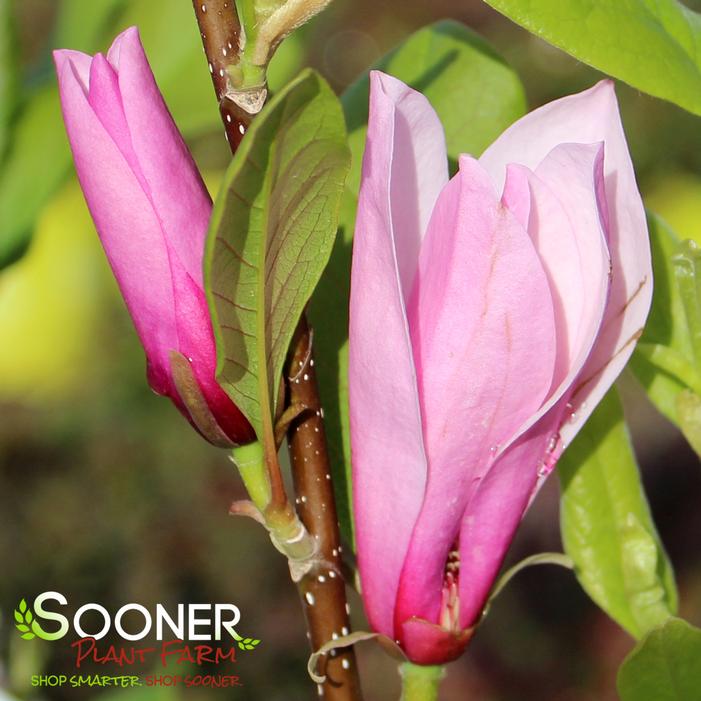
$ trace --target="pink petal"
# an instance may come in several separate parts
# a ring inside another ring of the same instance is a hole
[[[460,573],[459,578],[460,626],[466,628],[476,624],[514,534],[546,469],[551,469],[556,457],[547,465],[541,461],[551,447],[550,440],[560,423],[564,409],[564,402],[550,411],[543,419],[522,436],[499,457],[473,497],[463,516],[460,532]]]
[[[397,624],[415,616],[437,623],[447,554],[457,537],[463,510],[494,456],[497,444],[509,439],[523,422],[538,410],[551,387],[555,357],[555,329],[551,296],[545,272],[527,232],[499,201],[487,173],[473,158],[461,157],[459,173],[440,194],[420,255],[419,270],[408,312],[420,393],[429,476],[426,494],[403,569],[396,613]]]
[[[371,91],[383,93],[384,97],[380,97],[386,109],[394,112],[394,127],[392,135],[393,149],[391,159],[390,194],[392,226],[401,237],[401,243],[397,248],[397,259],[404,297],[408,298],[413,284],[421,242],[425,233],[436,201],[442,189],[448,180],[448,164],[443,127],[438,117],[424,96],[393,77],[377,71],[370,71]]]
[[[92,61],[90,69],[90,75],[88,101],[95,114],[126,160],[145,193],[149,193],[149,188],[144,178],[134,149],[126,120],[118,83],[118,76],[114,69],[102,54],[97,54]]]
[[[441,126],[425,99],[388,76],[373,71],[371,79],[369,123],[354,241],[350,305],[349,383],[355,518],[360,572],[367,615],[374,629],[394,638],[393,612],[400,571],[424,492],[426,472],[416,381],[403,292],[414,276],[419,243],[434,199],[448,175]]]
[[[178,348],[170,267],[159,222],[148,199],[123,156],[88,103],[82,80],[69,53],[63,52],[56,56],[62,109],[79,179],[103,246],[156,376],[163,376],[164,368],[168,366],[167,349]]]
[[[162,98],[143,49],[137,29],[132,27],[118,36],[108,54],[108,60],[116,69],[125,117],[134,151],[136,155],[154,207],[170,245],[193,280],[202,288],[203,282],[202,253],[211,210],[211,201],[195,164]]]
[[[500,186],[504,181],[507,163],[519,163],[534,170],[551,150],[560,143],[591,143],[603,141],[605,145],[604,172],[608,227],[608,244],[613,266],[609,301],[600,334],[575,389],[573,399],[576,410],[575,420],[566,424],[561,431],[565,444],[571,440],[627,362],[647,316],[652,295],[652,274],[646,220],[620,119],[613,84],[609,81],[602,81],[588,91],[553,102],[527,115],[509,128],[485,151],[480,161]]]
[[[552,149],[533,174],[524,166],[508,166],[505,199],[515,199],[514,192],[527,184],[530,190],[529,229],[549,277],[558,320],[558,362],[552,393],[542,407],[525,425],[526,432],[498,458],[465,511],[460,538],[460,621],[463,626],[472,625],[479,616],[492,584],[524,512],[556,462],[562,449],[558,434],[567,431],[570,424],[566,419],[574,383],[582,371],[597,340],[608,299],[610,261],[603,228],[607,214],[603,197],[603,150],[600,145],[562,144]]]
[[[73,79],[77,81],[86,96],[88,93],[89,79],[91,66],[93,57],[89,55],[79,51],[67,49],[59,49],[53,51],[53,58],[57,71],[57,75],[60,77],[66,65],[69,64],[72,66]]]
[[[176,255],[171,255],[171,264],[175,302],[175,314],[178,332],[179,347],[176,349],[190,361],[192,371],[200,387],[203,396],[214,418],[223,432],[238,443],[243,444],[256,439],[253,429],[240,411],[222,389],[216,379],[216,350],[208,306],[204,292],[196,283],[182,265]],[[178,395],[174,385],[169,394],[187,416],[187,408]]]
[[[569,389],[582,370],[596,340],[608,300],[610,260],[603,227],[602,203],[597,194],[603,181],[603,145],[564,144],[554,148],[533,173],[523,166],[511,165],[507,168],[507,180],[504,197],[513,200],[515,190],[526,188],[530,195],[528,229],[547,274],[553,299],[557,332],[557,356],[552,388],[546,401],[512,439],[523,433],[550,410]]]

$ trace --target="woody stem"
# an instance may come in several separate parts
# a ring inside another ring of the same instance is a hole
[[[306,408],[291,424],[288,431],[288,444],[299,513],[303,523],[315,539],[325,565],[302,580],[300,584],[312,649],[317,650],[329,640],[349,634],[350,627],[344,580],[342,574],[340,536],[321,406],[316,377],[310,328],[304,315],[299,323],[293,341],[288,374],[289,402]],[[323,684],[324,699],[335,701],[360,701],[361,693],[353,647],[346,647],[329,656],[324,671],[328,680]]]
[[[298,589],[303,603],[311,648],[316,651],[327,641],[349,634],[350,627],[344,580],[341,573],[341,544],[320,400],[317,386],[310,329],[304,314],[296,330],[292,345],[288,373],[288,404],[302,406],[305,410],[289,425],[288,442],[299,515],[305,527],[316,543],[319,562],[298,581]],[[241,28],[234,0],[192,0],[229,145],[234,154],[253,117],[229,98],[228,68],[238,63]],[[322,669],[326,679],[319,689],[319,696],[329,701],[362,701],[354,651],[349,647],[329,654]]]

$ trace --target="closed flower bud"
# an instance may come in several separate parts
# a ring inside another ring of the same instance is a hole
[[[95,225],[146,354],[149,384],[156,393],[169,396],[179,409],[208,440],[219,445],[243,444],[255,439],[251,426],[215,380],[216,354],[212,328],[204,292],[202,264],[205,240],[212,204],[196,166],[160,94],[135,27],[119,35],[106,55],[89,56],[76,51],[62,50],[54,52],[64,119],[79,179]]]

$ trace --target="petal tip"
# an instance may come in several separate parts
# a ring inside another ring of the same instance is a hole
[[[107,54],[107,59],[115,69],[119,68],[120,57],[123,50],[133,51],[135,50],[142,54],[145,54],[140,36],[139,30],[137,26],[130,26],[119,34],[114,40]]]

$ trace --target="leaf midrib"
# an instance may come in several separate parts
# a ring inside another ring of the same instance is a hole
[[[271,395],[269,383],[273,378],[269,378],[266,318],[267,303],[266,288],[266,268],[265,263],[267,255],[270,219],[270,206],[262,206],[262,221],[259,254],[259,263],[256,269],[258,301],[256,308],[257,360],[258,368],[257,377],[259,391],[262,427],[266,445],[271,445],[273,441]],[[275,170],[277,166],[276,161],[279,141],[284,139],[284,133],[271,142],[268,158],[268,166],[265,170],[262,190],[264,203],[270,203],[272,196],[272,188]]]

